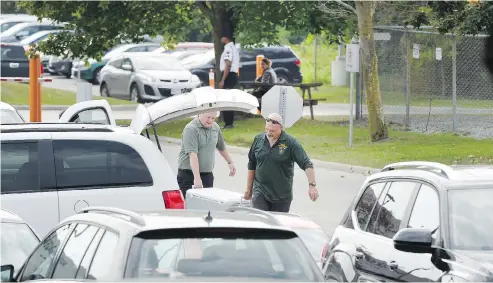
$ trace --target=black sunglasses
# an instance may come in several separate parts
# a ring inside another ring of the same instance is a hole
[[[281,125],[281,123],[276,120],[271,119],[269,118],[264,119],[267,121],[265,122],[270,122],[274,124]]]

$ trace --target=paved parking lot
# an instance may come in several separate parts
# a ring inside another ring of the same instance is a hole
[[[305,216],[315,221],[331,234],[340,221],[352,199],[358,191],[366,176],[358,174],[327,170],[322,168],[315,168],[316,172],[316,178],[320,195],[319,199],[315,202],[311,201],[308,196],[308,183],[304,172],[295,166],[294,189],[294,199],[291,208],[291,212]],[[216,155],[216,165],[214,170],[215,186],[237,192],[244,193],[247,175],[247,166],[248,160],[246,155],[235,153],[232,154],[237,169],[237,173],[235,177],[229,177],[229,170],[227,164],[217,152]],[[163,148],[163,152],[175,173],[177,173],[179,146],[172,144],[164,144]]]

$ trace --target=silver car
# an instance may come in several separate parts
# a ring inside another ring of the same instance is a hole
[[[100,91],[102,97],[114,97],[128,99],[137,102],[153,102],[179,94],[187,93],[200,86],[200,79],[183,66],[176,58],[165,54],[139,53],[125,53],[111,59],[101,71],[101,84]]]

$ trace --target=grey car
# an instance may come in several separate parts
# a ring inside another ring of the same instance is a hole
[[[175,58],[166,54],[144,53],[124,53],[111,59],[101,71],[101,84],[100,91],[102,97],[113,97],[127,99],[137,102],[155,102],[174,95],[187,93],[200,86],[200,80],[187,69]]]
[[[12,281],[21,281],[43,279],[85,279],[101,281],[146,280],[199,282],[204,281],[266,281],[283,282],[288,281],[323,282],[324,280],[320,270],[302,241],[293,230],[278,225],[277,220],[268,213],[252,209],[243,209],[239,211],[204,211],[179,209],[156,212],[139,213],[111,207],[86,207],[77,214],[64,220],[48,234],[28,258],[16,278],[8,278]],[[8,271],[7,266],[2,266],[3,270]]]

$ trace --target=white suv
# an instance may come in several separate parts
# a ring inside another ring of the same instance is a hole
[[[42,237],[61,220],[76,213],[86,206],[112,206],[141,211],[154,211],[167,208],[184,208],[183,197],[178,187],[175,175],[167,161],[153,142],[139,134],[151,125],[204,112],[230,110],[250,112],[259,104],[255,97],[245,92],[237,90],[216,90],[208,87],[197,89],[193,92],[163,100],[148,107],[138,106],[130,127],[115,127],[115,121],[108,104],[105,100],[79,103],[66,110],[59,121],[86,123],[31,123],[12,125],[1,125],[1,169],[2,207],[11,210],[30,223]],[[105,120],[108,125],[87,123],[95,120]]]

